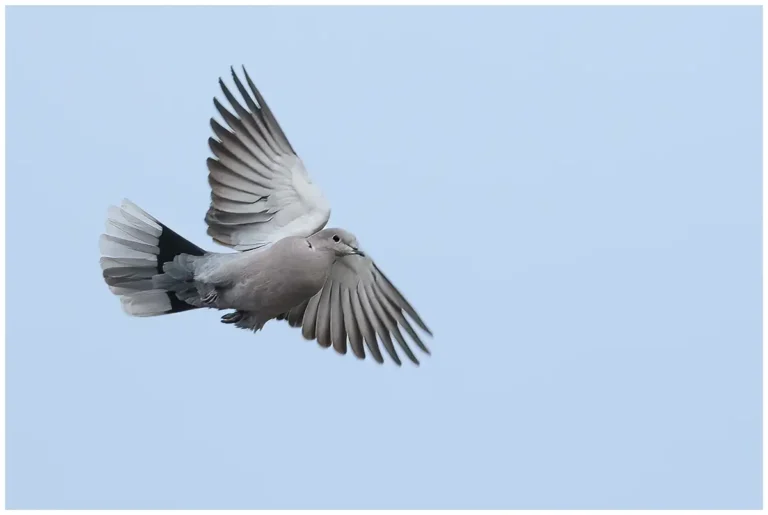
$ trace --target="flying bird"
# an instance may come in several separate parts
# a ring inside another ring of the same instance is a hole
[[[281,320],[300,330],[303,337],[345,355],[348,347],[357,358],[364,359],[367,352],[377,363],[384,363],[380,344],[397,365],[402,364],[394,342],[413,363],[420,364],[403,333],[425,353],[430,353],[416,329],[432,336],[431,332],[414,308],[368,255],[362,251],[354,234],[339,228],[326,228],[331,211],[328,201],[311,178],[268,106],[243,66],[244,83],[232,68],[232,79],[243,101],[239,101],[220,78],[218,82],[231,110],[214,97],[214,106],[229,128],[210,118],[214,136],[207,140],[213,155],[207,161],[211,200],[206,216],[207,233],[214,241],[237,252],[208,252],[181,236],[129,200],[109,208],[105,233],[100,236],[100,262],[104,279],[113,294],[119,296],[124,312],[139,317],[165,315],[203,308],[227,310],[220,322],[257,332],[270,320]]]

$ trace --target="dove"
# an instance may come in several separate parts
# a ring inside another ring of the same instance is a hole
[[[329,202],[311,178],[261,94],[243,66],[243,79],[231,68],[232,80],[242,100],[238,100],[221,78],[218,85],[230,106],[229,110],[214,96],[214,107],[228,127],[211,118],[212,135],[207,142],[213,155],[206,160],[212,199],[204,219],[212,241],[235,252],[208,252],[181,236],[129,200],[108,208],[105,232],[99,238],[101,273],[111,292],[119,297],[123,312],[136,317],[160,316],[200,309],[227,310],[220,322],[257,333],[270,320],[285,321],[290,327],[299,328],[304,339],[314,340],[321,346],[346,355],[348,347],[359,360],[371,356],[378,364],[385,361],[380,345],[395,364],[402,364],[397,348],[416,366],[420,362],[407,342],[413,342],[424,354],[431,354],[419,333],[433,334],[410,303],[367,254],[361,250],[356,237],[344,229],[326,227],[331,213]]]

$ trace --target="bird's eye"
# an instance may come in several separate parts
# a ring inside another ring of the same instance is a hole
[[[339,236],[338,235],[334,235],[332,239],[333,239],[334,242],[339,242],[340,240]]]

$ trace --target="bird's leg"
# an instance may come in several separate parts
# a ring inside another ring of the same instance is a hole
[[[215,305],[215,304],[218,299],[218,295],[217,291],[214,289],[201,298],[203,304],[208,306]]]
[[[245,312],[239,310],[225,315],[221,316],[221,322],[227,324],[237,323],[242,320],[245,315]]]

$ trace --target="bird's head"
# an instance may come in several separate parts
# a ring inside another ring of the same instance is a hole
[[[357,255],[364,256],[364,253],[359,250],[357,240],[355,236],[349,232],[342,229],[334,228],[327,228],[311,236],[306,240],[317,250],[325,250],[334,252],[336,256],[342,257],[349,255]]]

